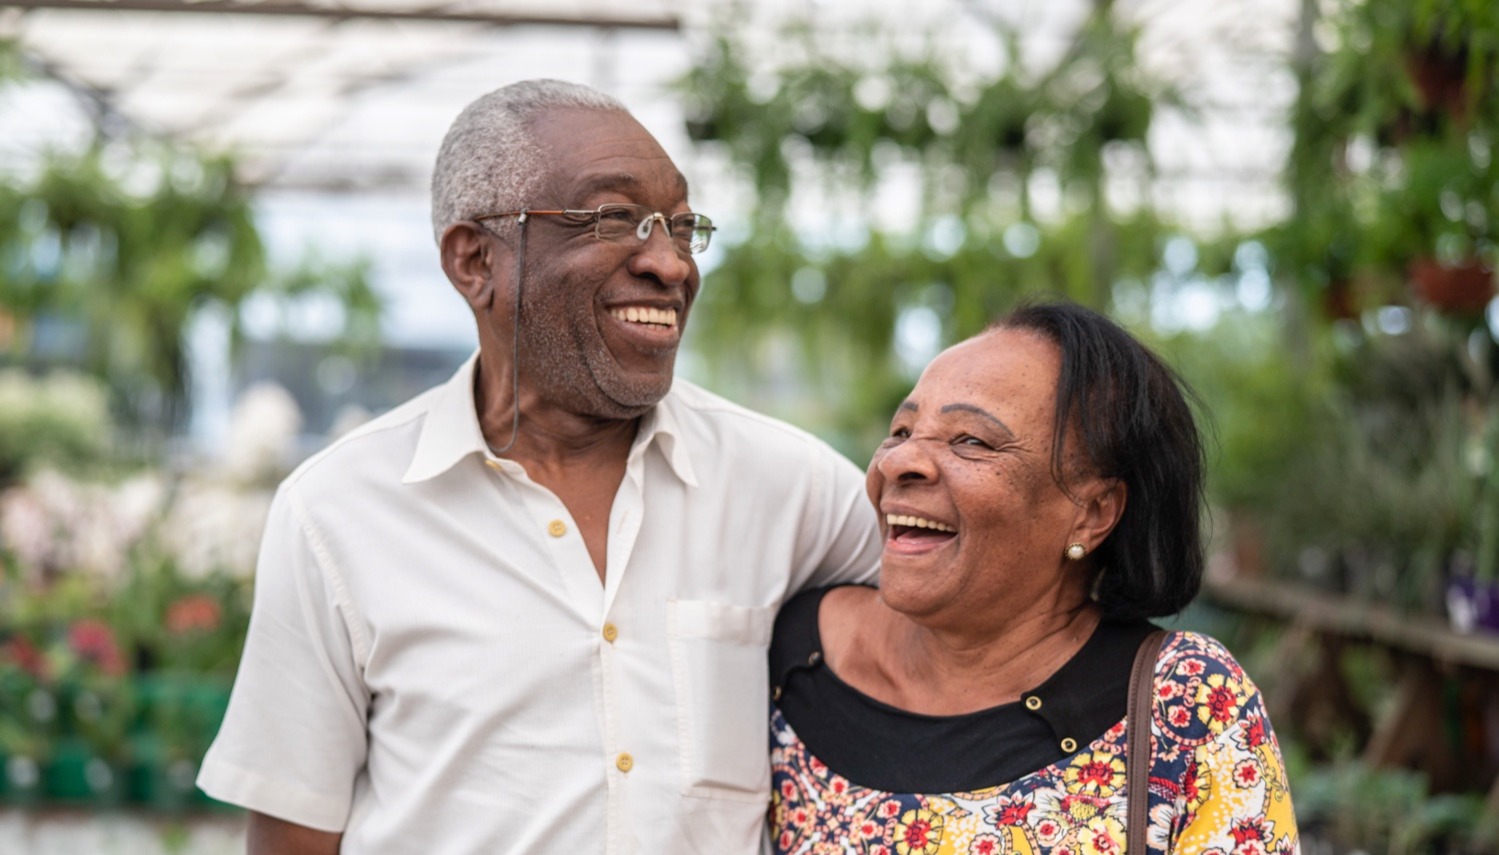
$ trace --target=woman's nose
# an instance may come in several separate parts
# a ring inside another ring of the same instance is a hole
[[[875,463],[881,475],[888,481],[933,480],[936,476],[936,467],[931,457],[930,441],[912,437],[904,440],[879,454]]]

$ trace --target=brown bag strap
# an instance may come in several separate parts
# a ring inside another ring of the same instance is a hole
[[[1145,855],[1147,848],[1148,812],[1148,781],[1152,758],[1151,731],[1154,672],[1158,655],[1167,634],[1164,630],[1156,630],[1145,637],[1138,650],[1130,674],[1127,707],[1126,793],[1127,800],[1126,855]]]

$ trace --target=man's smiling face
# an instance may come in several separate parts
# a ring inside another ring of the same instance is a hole
[[[691,255],[670,238],[669,230],[657,221],[645,243],[628,236],[622,243],[598,240],[591,225],[582,226],[557,216],[537,216],[526,222],[525,279],[519,334],[521,372],[533,392],[568,411],[604,419],[632,418],[645,412],[670,390],[676,353],[689,311],[699,287],[699,273]],[[530,209],[593,209],[605,204],[636,204],[668,216],[688,210],[686,181],[654,138],[628,114],[569,109],[538,116],[531,131],[550,168],[536,198],[525,201]]]

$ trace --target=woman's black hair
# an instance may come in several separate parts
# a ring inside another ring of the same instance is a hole
[[[1205,563],[1202,521],[1206,453],[1188,400],[1197,397],[1176,372],[1122,327],[1098,312],[1071,303],[1049,302],[1023,305],[995,322],[990,329],[1028,330],[1053,342],[1060,350],[1052,466],[1057,483],[1067,490],[1070,456],[1098,476],[1121,479],[1127,487],[1125,509],[1113,532],[1093,553],[1100,573],[1093,590],[1105,617],[1122,620],[1171,615],[1180,611],[1198,594]],[[1065,447],[1069,436],[1081,439],[1081,456]]]

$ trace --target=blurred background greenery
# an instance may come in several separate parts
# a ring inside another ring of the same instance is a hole
[[[1225,142],[1204,130],[1218,94],[1205,80],[1146,61],[1150,6],[1091,0],[1039,39],[1032,19],[961,2],[962,28],[994,61],[978,64],[951,48],[951,21],[857,10],[831,24],[827,6],[712,4],[680,25],[685,61],[656,96],[680,107],[679,159],[711,172],[729,208],[690,333],[683,370],[726,395],[813,428],[862,465],[925,360],[1025,297],[1062,295],[1108,312],[1166,353],[1201,393],[1213,440],[1211,485],[1214,556],[1208,590],[1176,624],[1212,631],[1239,653],[1270,699],[1310,852],[1499,852],[1499,303],[1494,302],[1499,210],[1499,8],[1487,0],[1299,0],[1258,55],[1265,84],[1244,97],[1273,113],[1269,206],[1227,180],[1215,208],[1249,215],[1194,216],[1171,191],[1163,150],[1208,151]],[[275,479],[344,424],[326,413],[309,427],[308,373],[377,410],[412,390],[411,357],[390,340],[391,296],[374,285],[369,258],[312,252],[271,259],[246,161],[174,140],[111,132],[99,121],[88,144],[0,172],[0,801],[19,806],[114,806],[178,817],[213,808],[190,783],[225,700],[245,624],[256,536]],[[311,298],[339,307],[317,343],[247,333],[246,314],[267,298],[291,312]],[[218,455],[191,442],[202,374],[234,372],[239,393]],[[11,86],[48,75],[22,34],[0,50]],[[193,328],[206,315],[222,328],[227,364],[196,364]],[[467,345],[460,342],[421,377],[439,377]],[[285,388],[253,382],[269,358]]]

